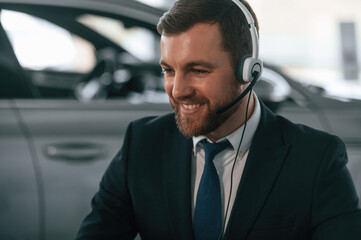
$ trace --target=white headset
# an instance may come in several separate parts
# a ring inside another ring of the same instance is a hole
[[[257,31],[254,20],[251,14],[245,5],[241,1],[237,0],[232,0],[242,11],[246,19],[249,26],[252,40],[252,49],[253,47],[252,55],[248,54],[241,57],[238,63],[236,73],[237,77],[240,82],[248,82],[257,81],[261,75],[263,68],[263,61],[259,57],[259,44]]]

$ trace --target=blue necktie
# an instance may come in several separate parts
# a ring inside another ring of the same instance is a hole
[[[218,175],[213,162],[215,155],[227,148],[232,147],[228,140],[217,143],[210,143],[205,140],[202,141],[205,152],[205,163],[203,172],[199,186],[197,195],[196,206],[194,216],[194,226],[195,240],[217,240],[221,234],[222,226],[222,214],[221,199],[220,184]]]

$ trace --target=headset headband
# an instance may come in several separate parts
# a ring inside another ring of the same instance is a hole
[[[255,24],[255,22],[252,15],[244,4],[237,0],[232,0],[241,10],[243,13],[246,19],[250,29],[250,35],[251,33],[253,51],[252,54],[252,58],[259,59],[259,50],[258,37],[257,30]]]

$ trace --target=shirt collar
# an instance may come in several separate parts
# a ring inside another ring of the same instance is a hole
[[[261,115],[261,110],[259,101],[255,93],[253,91],[255,102],[255,106],[254,111],[251,117],[248,119],[246,129],[245,131],[243,140],[239,151],[244,153],[249,149],[252,142],[253,137],[255,133],[259,123]],[[217,142],[220,142],[227,138],[229,142],[230,142],[233,148],[233,149],[237,150],[238,148],[239,143],[241,140],[242,134],[244,127],[244,123],[243,125],[233,132],[227,136],[223,138],[218,140]],[[197,144],[204,139],[206,139],[210,141],[207,137],[202,135],[202,136],[193,137],[193,148],[196,153],[197,150]]]

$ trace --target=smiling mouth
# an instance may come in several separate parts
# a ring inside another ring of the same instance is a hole
[[[187,104],[184,103],[180,104],[180,109],[179,107],[180,112],[186,115],[191,115],[195,114],[199,112],[201,108],[204,104]]]
[[[192,104],[190,105],[184,104],[181,105],[185,108],[184,109],[188,110],[192,110],[197,108],[201,106],[200,104]]]

